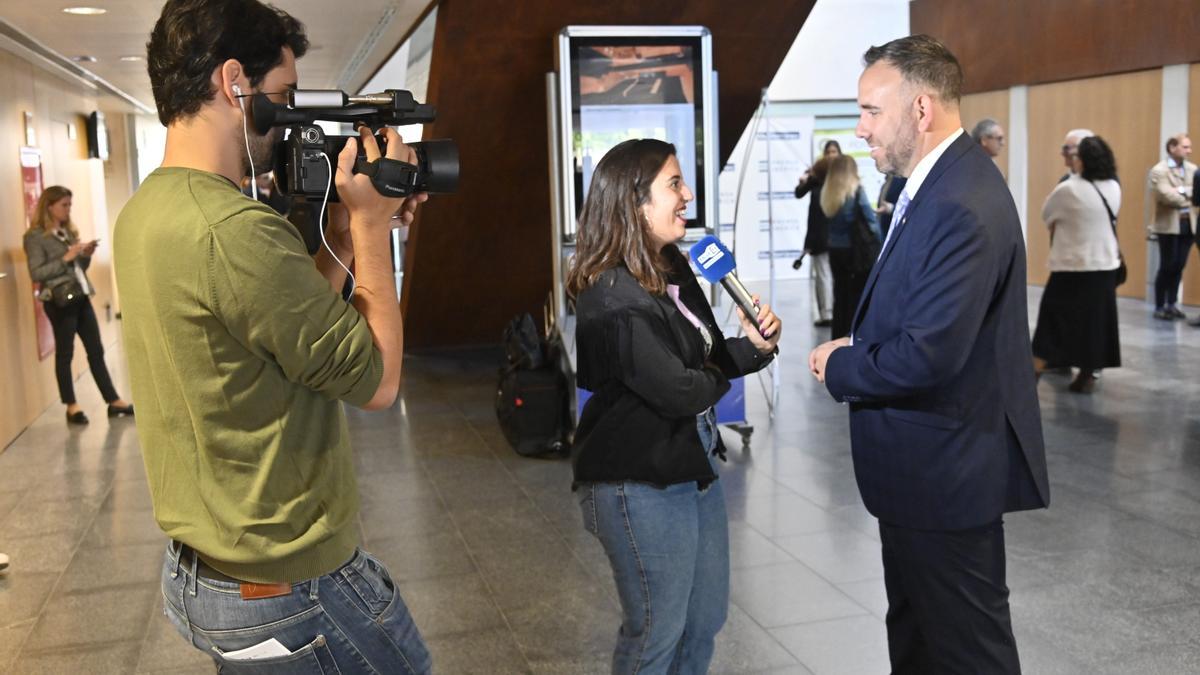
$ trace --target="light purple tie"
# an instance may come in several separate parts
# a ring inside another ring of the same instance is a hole
[[[910,202],[910,198],[907,190],[903,190],[895,207],[891,223],[888,233],[880,252],[880,259],[883,253],[887,248],[887,245],[893,234],[902,226],[905,213]]]

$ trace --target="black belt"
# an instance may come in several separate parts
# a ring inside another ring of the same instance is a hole
[[[241,584],[246,582],[226,575],[213,568],[204,561],[203,557],[199,555],[196,551],[186,544],[180,544],[181,548],[179,557],[180,563],[185,569],[191,570],[194,558],[195,564],[196,575],[203,578],[211,580]]]

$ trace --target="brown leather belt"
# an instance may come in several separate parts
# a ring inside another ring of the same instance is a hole
[[[270,598],[290,595],[292,589],[290,583],[266,583],[248,582],[228,576],[213,568],[193,549],[185,544],[181,544],[179,561],[182,566],[190,570],[194,559],[197,576],[205,579],[239,584],[242,599],[246,600]]]

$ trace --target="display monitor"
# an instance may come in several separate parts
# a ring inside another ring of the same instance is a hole
[[[570,155],[567,180],[572,222],[580,215],[596,164],[613,146],[632,138],[654,138],[674,144],[685,181],[695,195],[685,214],[690,229],[710,227],[705,208],[711,187],[704,172],[711,128],[707,122],[705,108],[710,95],[711,67],[708,31],[701,27],[613,28],[571,27],[563,31],[559,47],[560,72],[564,94],[568,94],[562,115],[567,128],[563,142]],[[573,222],[567,234],[573,233]]]

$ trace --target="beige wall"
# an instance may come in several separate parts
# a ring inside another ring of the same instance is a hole
[[[1066,170],[1059,150],[1066,132],[1073,128],[1089,128],[1106,140],[1113,149],[1123,189],[1122,203],[1118,216],[1120,242],[1129,270],[1129,281],[1118,289],[1121,296],[1144,297],[1146,273],[1146,240],[1143,214],[1146,172],[1160,157],[1159,131],[1162,101],[1162,70],[1145,71],[1029,87],[1028,104],[1028,276],[1031,283],[1044,284],[1048,276],[1047,260],[1049,237],[1041,217],[1042,204]]]
[[[6,51],[0,53],[0,154],[0,271],[10,276],[0,281],[0,371],[5,379],[0,407],[0,449],[8,444],[47,407],[59,403],[52,358],[38,360],[32,286],[22,245],[25,218],[17,149],[24,144],[24,112],[33,112],[38,144],[42,152],[44,185],[64,184],[74,192],[72,217],[84,238],[102,238],[88,275],[98,290],[94,302],[105,344],[111,344],[119,331],[115,320],[108,320],[105,307],[114,303],[111,267],[111,212],[110,196],[128,198],[128,171],[120,163],[125,162],[119,116],[112,116],[114,153],[108,164],[86,158],[86,129],[84,116],[98,108],[97,96],[79,83],[63,80]],[[87,369],[83,346],[77,342],[74,371],[77,375]],[[106,173],[126,188],[106,191]],[[95,387],[88,377],[79,382],[80,388]],[[75,140],[68,138],[68,124],[75,125]]]
[[[1200,157],[1200,152],[1195,149],[1200,140],[1200,63],[1190,65],[1189,84],[1189,107],[1188,132],[1192,135],[1193,150],[1192,161],[1197,162]],[[1200,257],[1192,255],[1189,260],[1185,271],[1182,302],[1189,305],[1200,305]]]
[[[967,133],[971,132],[977,122],[985,118],[993,118],[1004,128],[1007,141],[1009,125],[1009,90],[1002,90],[974,94],[963,96],[960,105],[960,112],[963,125]],[[1007,143],[1000,155],[994,159],[1007,179],[1009,172],[1008,159],[1009,155]]]

